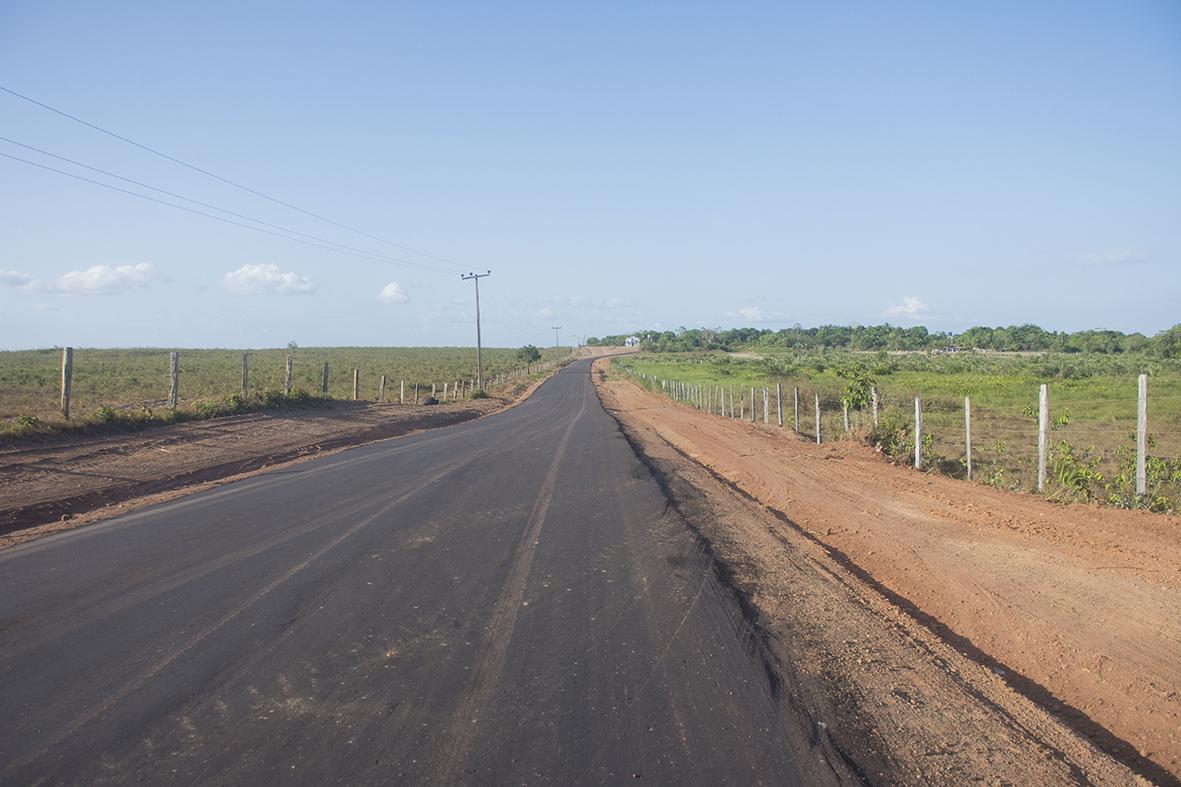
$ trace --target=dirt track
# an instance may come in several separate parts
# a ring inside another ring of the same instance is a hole
[[[1181,762],[1181,518],[1074,505],[1059,505],[890,465],[866,447],[849,441],[817,446],[780,429],[707,416],[614,378],[601,386],[606,403],[635,431],[702,465],[716,478],[782,515],[769,537],[749,527],[722,534],[746,573],[753,598],[773,626],[790,629],[799,604],[783,575],[801,545],[790,540],[794,528],[865,588],[992,676],[1006,688],[1153,782],[1176,782]],[[838,658],[855,654],[869,664],[890,664],[880,647],[854,635]],[[902,692],[916,703],[945,704],[933,685]],[[872,680],[863,679],[849,691],[866,693],[873,704]],[[922,727],[922,721],[908,717],[901,726]]]

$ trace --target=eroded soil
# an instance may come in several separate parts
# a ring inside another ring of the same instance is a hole
[[[708,416],[596,371],[601,397],[638,447],[674,487],[687,484],[680,497],[703,509],[696,519],[761,615],[783,662],[814,682],[816,704],[826,703],[847,725],[846,750],[859,752],[868,775],[891,780],[910,769],[923,780],[1001,779],[1021,783],[1072,781],[1177,783],[1181,754],[1181,518],[1077,505],[1060,505],[891,465],[867,447],[849,441],[817,446],[781,429]]]

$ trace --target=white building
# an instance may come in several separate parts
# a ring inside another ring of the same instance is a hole
[[[625,339],[625,346],[630,347],[637,347],[640,345],[640,341],[638,337],[632,336]]]

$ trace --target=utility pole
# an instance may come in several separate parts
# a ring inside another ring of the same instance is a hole
[[[461,274],[461,280],[473,280],[475,285],[476,322],[477,326],[477,388],[482,391],[484,389],[482,373],[482,350],[481,341],[480,318],[479,295],[478,282],[479,278],[490,276],[490,270],[483,274],[470,273],[465,275]]]
[[[555,332],[555,348],[559,347],[559,332],[562,326],[553,326],[552,328]]]

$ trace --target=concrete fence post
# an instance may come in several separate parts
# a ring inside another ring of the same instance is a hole
[[[405,383],[404,379],[400,379],[399,400],[400,405],[405,405]]]
[[[289,354],[286,357],[285,371],[284,386],[285,396],[290,396],[293,383],[293,356]]]
[[[764,423],[765,425],[769,424],[769,392],[767,387],[763,387],[763,409]]]
[[[380,376],[379,389],[379,402],[384,403],[386,398],[386,388],[387,378],[384,374]]]
[[[1146,461],[1147,439],[1147,374],[1141,374],[1138,378],[1138,398],[1136,444],[1136,493],[1140,498],[1146,494]]]
[[[914,429],[915,443],[914,464],[915,468],[921,470],[922,466],[922,414],[921,397],[915,396],[915,425]]]
[[[972,480],[972,451],[971,428],[971,411],[970,398],[965,396],[964,403],[965,433],[965,463],[967,480]]]
[[[324,361],[322,375],[322,384],[321,388],[322,398],[328,398],[329,380],[329,363]]]
[[[1041,384],[1039,388],[1038,433],[1038,454],[1037,487],[1038,492],[1044,491],[1046,475],[1047,453],[1048,407],[1048,392],[1046,384]]]
[[[249,397],[249,370],[248,353],[243,353],[242,358],[242,396],[243,400],[247,400]]]
[[[874,428],[876,429],[879,424],[878,416],[879,404],[878,394],[876,386],[871,386],[871,395],[872,417]]]
[[[353,373],[352,399],[356,402],[359,398],[359,369],[354,367]]]
[[[778,426],[782,429],[783,423],[781,382],[776,382],[776,398],[777,418]]]
[[[814,393],[814,400],[815,422],[815,435],[817,444],[821,444],[822,440],[821,435],[821,415],[819,397],[818,393]]]

